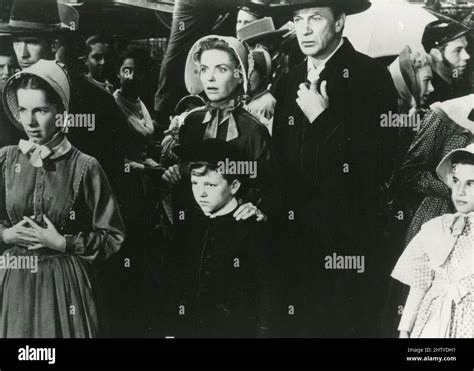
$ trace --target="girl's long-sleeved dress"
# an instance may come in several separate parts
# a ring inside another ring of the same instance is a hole
[[[413,239],[402,254],[391,276],[408,286],[425,291],[411,334],[411,338],[474,338],[474,213],[466,214],[447,214],[429,221]]]
[[[53,160],[48,160],[42,168],[33,167],[17,145],[0,149],[0,249],[4,257],[29,257],[33,260],[37,259],[38,269],[36,273],[25,269],[0,269],[0,337],[15,338],[69,338],[96,337],[99,333],[100,319],[92,270],[92,263],[106,259],[119,250],[124,238],[124,227],[118,206],[108,181],[98,161],[73,147],[65,154]],[[18,245],[8,245],[2,240],[3,231],[21,221],[24,216],[33,217],[40,222],[44,214],[48,217],[61,235],[66,236],[66,252],[62,253],[45,248],[30,251]]]

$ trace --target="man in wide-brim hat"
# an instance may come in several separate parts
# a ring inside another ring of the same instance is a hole
[[[7,82],[10,77],[19,70],[15,60],[11,37],[8,35],[0,35],[0,100],[1,100],[6,82]],[[19,140],[24,136],[23,130],[20,132],[15,126],[11,124],[2,104],[0,102],[0,148],[4,146],[17,144]]]
[[[281,239],[287,245],[288,287],[287,301],[293,304],[300,315],[288,318],[288,335],[295,336],[340,337],[377,337],[376,320],[383,296],[382,278],[390,272],[380,253],[387,244],[380,238],[387,223],[383,213],[381,190],[391,173],[391,162],[394,156],[396,132],[393,128],[380,128],[380,118],[384,113],[397,111],[396,91],[389,73],[384,65],[354,49],[349,40],[342,36],[347,15],[364,11],[371,6],[368,0],[328,0],[298,1],[294,0],[273,10],[292,14],[299,47],[307,59],[291,69],[278,88],[273,134],[276,149],[283,167],[284,210],[287,217],[282,226],[283,235]],[[346,256],[361,260],[365,258],[365,267],[348,266]],[[370,286],[371,294],[366,291]]]
[[[59,3],[55,0],[15,0],[12,5],[9,22],[0,24],[0,34],[8,34],[12,36],[14,49],[20,68],[24,69],[32,65],[41,59],[54,59],[53,41],[65,30],[76,30],[78,26],[78,13],[71,7],[65,4]]]
[[[298,0],[285,0],[278,5],[272,6],[272,12],[277,14],[280,13],[284,13],[288,14],[302,9],[307,9],[313,7],[328,7],[337,8],[346,15],[356,14],[364,11],[368,9],[371,5],[369,0]]]

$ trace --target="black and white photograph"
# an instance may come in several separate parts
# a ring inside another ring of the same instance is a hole
[[[211,340],[228,341],[245,340],[249,346],[294,341],[339,342],[389,341],[399,347],[398,365],[453,368],[460,364],[473,370],[474,359],[456,347],[457,339],[474,340],[474,0],[0,0],[0,347],[15,342],[13,358],[22,366],[55,364],[65,339],[87,339],[86,346],[103,340],[132,351],[116,340],[143,341],[142,345],[179,344],[184,338],[199,347]]]

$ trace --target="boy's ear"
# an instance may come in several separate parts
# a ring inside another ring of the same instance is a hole
[[[240,188],[241,187],[241,183],[238,179],[234,179],[231,185],[231,193],[232,195],[236,195],[236,194]]]

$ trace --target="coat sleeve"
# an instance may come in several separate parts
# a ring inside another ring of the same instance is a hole
[[[3,147],[5,148],[0,149],[0,253],[9,246],[3,241],[3,232],[11,226],[9,220],[6,209],[6,201],[5,180],[4,176],[6,163],[7,147]]]
[[[124,241],[125,235],[125,229],[118,205],[109,183],[101,166],[96,159],[92,158],[85,173],[82,181],[86,204],[92,215],[91,228],[80,232],[74,235],[66,235],[66,253],[80,255],[90,262],[101,261],[105,260],[118,251]]]

